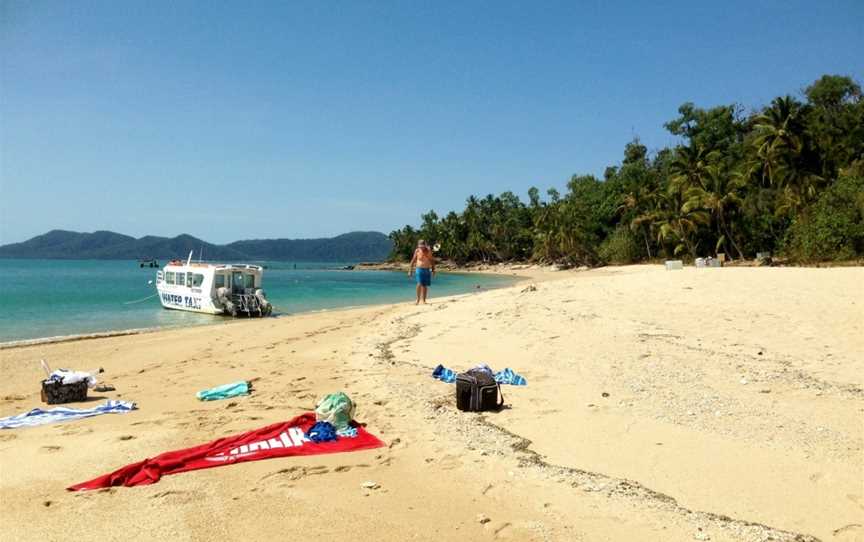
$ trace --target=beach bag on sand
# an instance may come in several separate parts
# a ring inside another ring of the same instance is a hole
[[[42,382],[41,397],[42,401],[48,404],[61,404],[73,402],[81,402],[87,400],[88,382],[85,380],[68,384],[64,384],[57,381],[46,380]]]
[[[317,421],[326,421],[333,425],[337,431],[348,428],[353,418],[356,407],[352,400],[343,392],[337,392],[325,396],[318,404],[315,411]]]
[[[456,375],[456,402],[458,410],[467,411],[483,411],[498,410],[503,406],[504,400],[498,384],[491,373],[483,370],[473,369]]]

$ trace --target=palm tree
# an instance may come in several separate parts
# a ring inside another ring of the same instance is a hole
[[[777,210],[796,213],[808,202],[814,199],[818,189],[823,180],[820,176],[807,169],[804,158],[810,149],[805,138],[804,115],[805,110],[801,103],[788,96],[773,99],[771,106],[756,118],[754,128],[756,136],[753,142],[756,149],[756,155],[762,163],[762,171],[769,184],[782,190],[782,200]]]
[[[685,195],[691,208],[704,208],[710,213],[711,221],[714,225],[717,238],[715,246],[715,252],[719,252],[722,247],[726,247],[725,252],[729,252],[728,245],[735,249],[739,258],[743,259],[743,255],[732,233],[728,216],[735,208],[741,205],[742,200],[739,194],[745,182],[743,177],[731,174],[720,164],[710,164],[705,170],[700,179],[700,185],[689,188]]]
[[[709,165],[715,162],[719,159],[720,155],[719,151],[714,151],[708,152],[702,147],[698,146],[692,147],[681,146],[676,149],[674,157],[670,165],[670,169],[672,174],[670,181],[685,187],[699,186],[704,184],[703,178]]]
[[[649,239],[652,235],[652,214],[655,209],[655,204],[657,196],[657,191],[656,187],[643,185],[623,196],[622,203],[618,208],[619,214],[627,213],[632,217],[629,222],[630,229],[634,232],[641,231],[646,248],[647,254],[649,259],[653,258],[651,250]]]
[[[658,243],[674,243],[673,255],[677,255],[686,250],[692,256],[696,256],[696,245],[693,239],[693,235],[698,229],[700,225],[707,225],[710,221],[710,215],[702,208],[698,199],[687,196],[685,187],[680,183],[670,183],[666,191],[658,191],[658,208],[652,215],[653,225],[656,229]]]
[[[788,171],[789,165],[801,151],[802,147],[800,136],[800,124],[801,104],[789,96],[775,98],[772,102],[771,106],[756,117],[754,128],[757,134],[754,144],[757,150],[757,155],[764,164],[764,173],[771,185],[782,185]]]

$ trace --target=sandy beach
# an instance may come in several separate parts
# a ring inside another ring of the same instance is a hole
[[[90,396],[136,401],[139,411],[38,427],[0,430],[0,504],[3,540],[327,540],[613,540],[617,541],[864,540],[864,268],[723,268],[668,272],[659,266],[648,265],[579,271],[518,270],[526,279],[513,287],[441,299],[419,307],[406,303],[0,350],[0,417],[39,407],[40,358],[56,367],[105,368],[100,378],[117,390]],[[351,453],[266,460],[168,476],[152,486],[71,493],[63,488],[153,455],[261,427],[312,410],[321,395],[342,390],[358,402],[357,419],[388,446]],[[429,377],[435,364],[463,370],[483,361],[496,369],[510,367],[527,378],[528,387],[504,386],[505,410],[473,415],[455,410],[454,387]],[[195,391],[236,380],[256,378],[256,391],[248,397],[203,403],[195,400]],[[378,489],[360,487],[373,480]]]

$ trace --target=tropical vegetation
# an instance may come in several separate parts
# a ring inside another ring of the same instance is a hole
[[[651,152],[636,138],[625,146],[621,163],[607,168],[601,180],[592,175],[573,175],[563,195],[553,187],[543,197],[537,188],[530,188],[526,202],[511,192],[468,198],[464,210],[440,216],[432,210],[422,216],[418,227],[407,226],[391,233],[393,260],[409,259],[418,238],[440,245],[439,256],[459,262],[541,261],[573,265],[600,265],[606,263],[629,263],[658,258],[692,258],[722,253],[731,259],[751,258],[758,252],[768,252],[806,263],[828,260],[851,259],[864,257],[864,102],[860,85],[849,76],[825,75],[804,90],[800,97],[780,96],[764,107],[744,115],[741,105],[726,105],[704,109],[687,102],[678,109],[678,116],[663,126],[680,141],[676,146]]]

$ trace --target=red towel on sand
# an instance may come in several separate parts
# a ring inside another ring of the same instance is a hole
[[[163,453],[153,458],[125,466],[113,472],[67,488],[72,491],[99,489],[114,486],[136,486],[157,483],[162,476],[193,470],[222,466],[228,464],[287,456],[323,454],[376,448],[385,445],[379,439],[365,431],[364,427],[356,426],[357,437],[341,437],[335,441],[316,443],[305,438],[305,432],[316,422],[314,413],[306,413],[287,422],[281,422],[262,428],[190,448]]]

